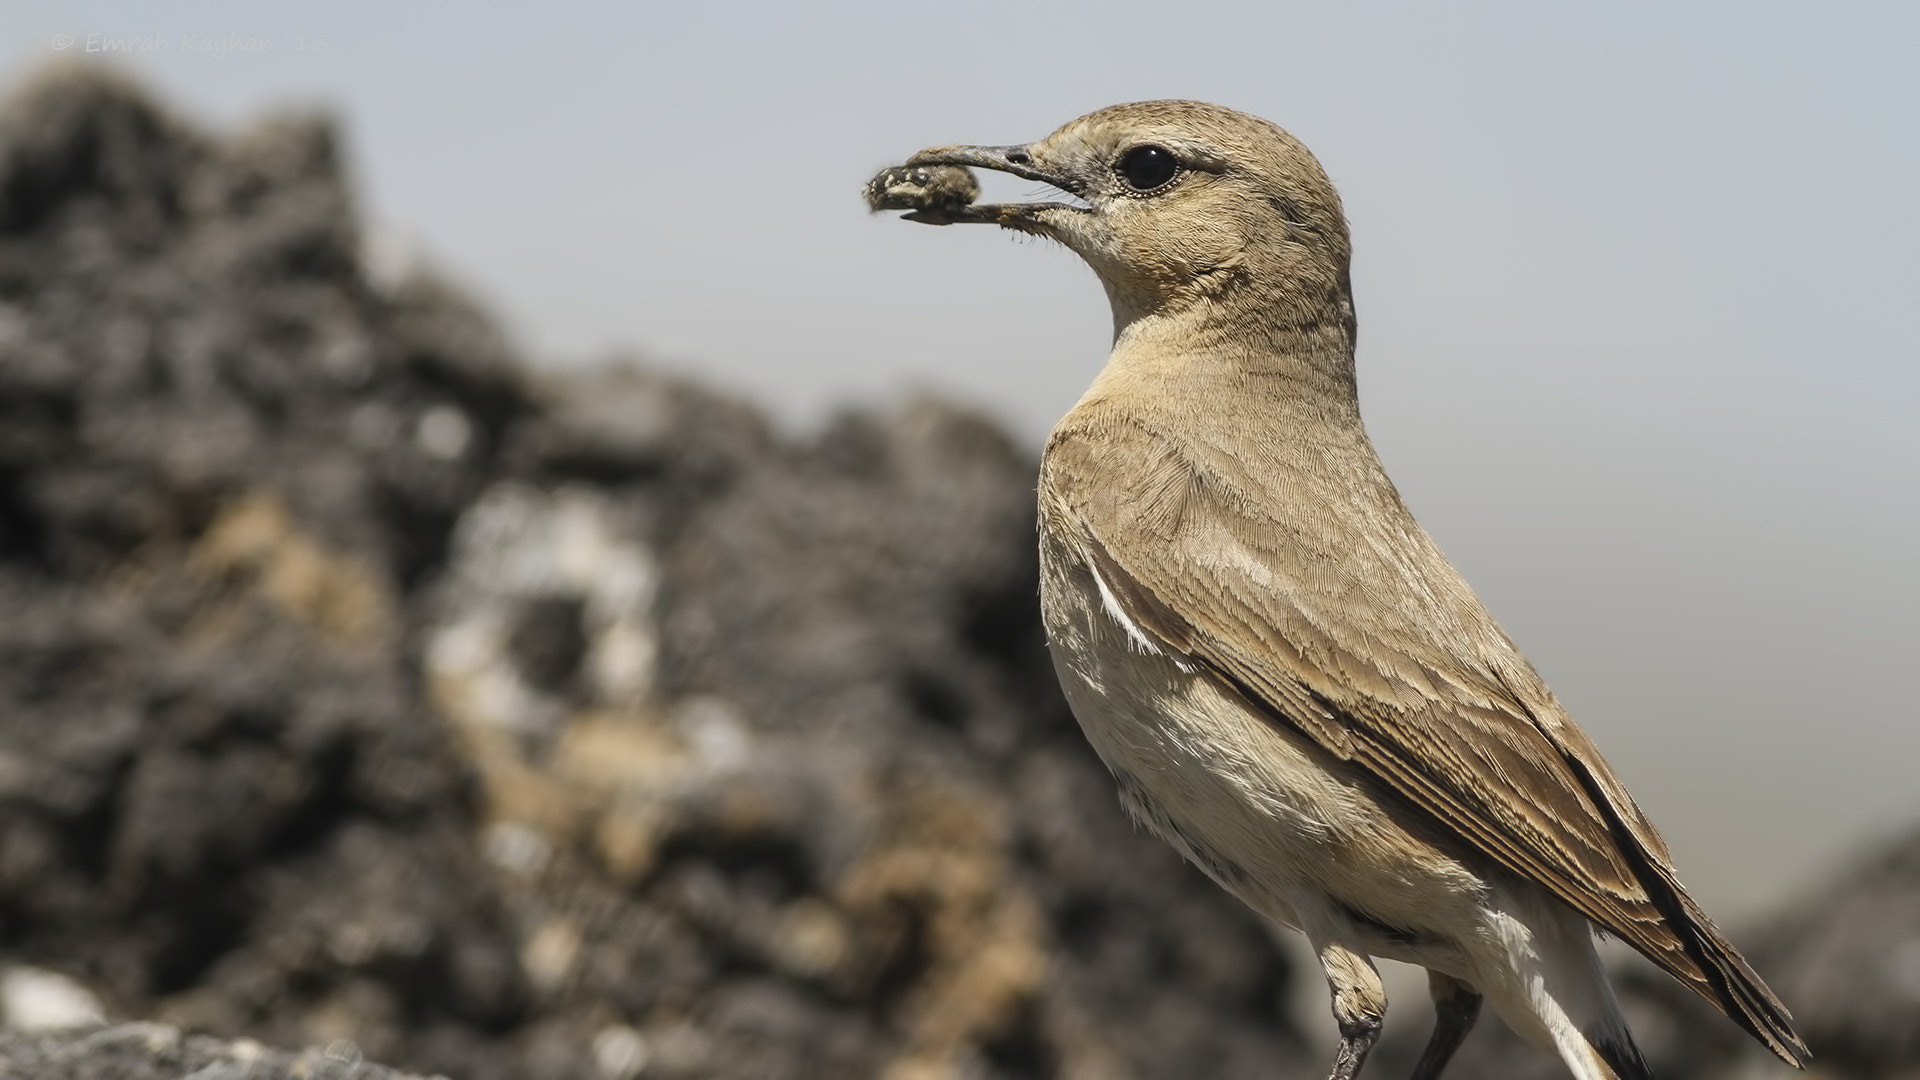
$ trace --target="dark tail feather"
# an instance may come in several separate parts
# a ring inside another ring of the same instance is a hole
[[[1716,993],[1709,997],[1733,1020],[1783,1060],[1802,1069],[1810,1056],[1808,1048],[1792,1027],[1791,1014],[1701,910],[1682,894],[1695,931],[1696,956],[1703,960],[1704,974]]]
[[[1652,961],[1716,1007],[1788,1064],[1803,1069],[1811,1053],[1792,1027],[1790,1013],[1682,887],[1656,832],[1621,789],[1626,809],[1624,813],[1584,761],[1569,757],[1568,762],[1597,806],[1609,814],[1609,826],[1622,853],[1636,870],[1636,875],[1672,934],[1634,934],[1618,924],[1607,926]]]
[[[1619,1080],[1655,1080],[1654,1074],[1627,1032],[1623,1027],[1615,1030],[1590,1030],[1583,1033],[1602,1059],[1614,1072]]]

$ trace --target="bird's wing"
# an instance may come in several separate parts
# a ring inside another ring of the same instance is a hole
[[[1276,500],[1311,500],[1310,484],[1290,490],[1252,490],[1245,476],[1205,470],[1170,441],[1116,420],[1094,430],[1061,428],[1049,446],[1041,510],[1077,547],[1131,621],[1161,648],[1209,673],[1267,714],[1364,769],[1508,870],[1545,887],[1707,999],[1792,1064],[1806,1055],[1786,1010],[1680,886],[1666,846],[1586,736],[1573,723],[1409,517],[1304,529],[1299,518],[1356,512],[1342,505],[1290,506],[1286,521],[1273,512]],[[1409,619],[1383,591],[1413,595],[1426,618]],[[1457,632],[1468,644],[1432,640]]]

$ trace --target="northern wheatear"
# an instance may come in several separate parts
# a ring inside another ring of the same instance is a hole
[[[1041,602],[1054,662],[1074,712],[1134,816],[1252,908],[1304,932],[1324,966],[1342,1039],[1331,1077],[1352,1080],[1379,1034],[1387,1002],[1371,956],[1425,966],[1440,1018],[1414,1076],[1437,1078],[1476,1018],[1482,996],[1523,1036],[1556,1050],[1580,1080],[1649,1078],[1593,947],[1596,930],[1620,937],[1795,1066],[1807,1056],[1785,1009],[1680,885],[1666,845],[1594,747],[1404,506],[1365,435],[1356,399],[1349,235],[1336,192],[1312,155],[1284,130],[1252,116],[1197,102],[1161,101],[1100,109],[1029,145],[936,147],[877,177],[868,200],[925,222],[985,222],[1056,239],[1086,259],[1106,287],[1116,324],[1112,355],[1083,398],[1051,433],[1040,477]],[[971,165],[1054,185],[1084,202],[972,205]]]

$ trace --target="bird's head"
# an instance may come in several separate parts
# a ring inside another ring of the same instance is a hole
[[[1339,199],[1323,170],[1306,148],[1281,128],[1254,116],[1197,101],[1157,101],[1112,106],[1076,119],[1035,144],[1003,146],[942,146],[920,152],[908,166],[968,166],[995,170],[1052,185],[1081,201],[970,205],[918,217],[933,223],[988,223],[1056,239],[1085,258],[1106,285],[1119,329],[1147,315],[1208,317],[1216,312],[1244,322],[1251,308],[1260,309],[1256,318],[1290,324],[1339,323],[1351,334],[1352,314],[1348,283],[1350,243]]]

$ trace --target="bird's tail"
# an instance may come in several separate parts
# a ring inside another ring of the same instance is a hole
[[[1668,919],[1676,927],[1686,926],[1683,942],[1692,966],[1646,954],[1729,1017],[1786,1062],[1802,1069],[1810,1056],[1807,1046],[1791,1025],[1791,1014],[1737,951],[1668,871],[1662,881],[1673,890]]]
[[[1542,896],[1537,903],[1524,904],[1525,918],[1508,923],[1509,968],[1501,973],[1486,972],[1478,982],[1483,994],[1508,1023],[1529,1040],[1557,1051],[1576,1080],[1654,1080],[1654,1075],[1632,1037],[1595,948],[1589,922],[1571,910]]]
[[[1561,969],[1571,976],[1577,971],[1590,976],[1579,980],[1585,985],[1574,985],[1572,979],[1564,979],[1556,1000],[1568,1024],[1552,1032],[1553,1042],[1577,1080],[1654,1080],[1654,1075],[1632,1037],[1618,1003],[1589,940],[1584,947],[1585,957],[1567,957],[1576,962]]]
[[[1610,1075],[1619,1080],[1654,1080],[1654,1075],[1623,1024],[1612,1030],[1598,1029],[1585,1033],[1592,1050],[1612,1071]]]

